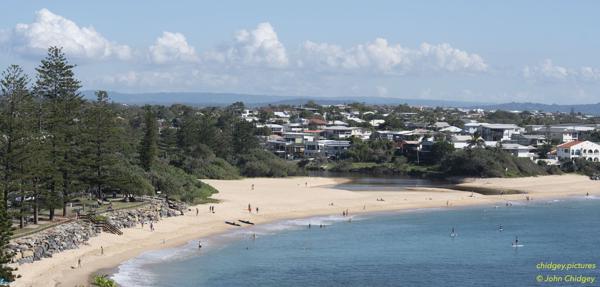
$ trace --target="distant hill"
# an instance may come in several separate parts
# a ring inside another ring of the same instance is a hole
[[[531,103],[518,103],[514,102],[499,104],[480,102],[422,99],[408,99],[384,97],[299,97],[227,93],[181,92],[134,93],[108,92],[113,101],[126,104],[159,104],[168,105],[176,103],[200,106],[223,106],[240,101],[251,107],[271,104],[278,105],[299,105],[311,100],[321,104],[347,104],[357,102],[378,105],[390,105],[407,104],[417,106],[442,107],[477,108],[488,110],[502,110],[558,112],[568,112],[572,110],[585,114],[600,115],[600,103],[596,104],[566,105]],[[94,91],[83,91],[84,97],[94,99]]]
[[[488,110],[498,110],[521,111],[532,111],[555,112],[559,112],[568,113],[572,111],[579,112],[583,114],[596,115],[600,115],[600,103],[594,104],[566,105],[549,104],[533,103],[520,103],[512,102],[510,103],[499,104],[485,105],[477,105],[465,106],[471,108],[480,108]]]
[[[296,105],[303,104],[310,100],[314,101],[320,104],[347,104],[357,102],[363,102],[367,104],[377,104],[384,105],[403,104],[427,106],[454,107],[458,107],[491,104],[485,103],[422,99],[407,99],[383,97],[298,97],[281,96],[225,93],[183,92],[132,93],[124,93],[112,91],[108,93],[113,101],[126,104],[172,104],[176,103],[203,106],[221,106],[228,105],[234,102],[241,101],[250,106],[255,106],[271,104],[279,104]],[[94,91],[84,91],[83,96],[89,99],[95,99]]]

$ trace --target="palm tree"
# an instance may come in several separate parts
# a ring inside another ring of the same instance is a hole
[[[467,149],[470,150],[473,148],[481,148],[485,147],[485,141],[481,137],[478,132],[475,132],[472,136],[472,138],[468,140],[467,141]]]

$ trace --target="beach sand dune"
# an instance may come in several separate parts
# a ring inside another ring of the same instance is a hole
[[[462,191],[438,188],[424,188],[395,192],[378,191],[356,192],[337,189],[331,186],[349,180],[341,178],[300,177],[284,178],[254,178],[238,180],[204,180],[220,191],[213,197],[221,201],[215,205],[215,213],[209,213],[208,204],[190,207],[191,211],[182,216],[167,218],[155,224],[155,232],[150,231],[148,226],[125,229],[122,236],[105,233],[91,239],[88,244],[77,249],[59,253],[50,258],[28,264],[20,265],[18,273],[22,276],[12,286],[88,286],[89,277],[99,270],[115,267],[120,263],[145,251],[177,246],[194,239],[222,232],[235,227],[224,224],[226,220],[236,221],[240,219],[249,220],[256,223],[262,223],[285,219],[298,218],[320,215],[340,214],[347,209],[351,215],[356,213],[427,208],[442,208],[523,200],[528,196],[537,200],[569,196],[584,196],[586,192],[600,196],[600,182],[592,181],[583,176],[571,175],[505,179],[474,179],[462,184],[462,188],[477,187],[518,190],[529,194],[499,195],[483,195]],[[81,258],[81,267],[77,267],[77,260]],[[252,208],[252,213],[248,213],[248,203]],[[199,208],[200,214],[196,216],[195,208]],[[104,249],[104,255],[100,253],[101,245]]]

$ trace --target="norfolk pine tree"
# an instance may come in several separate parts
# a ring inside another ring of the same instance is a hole
[[[40,66],[36,68],[37,76],[34,92],[44,100],[44,128],[49,138],[51,148],[50,159],[52,172],[50,177],[49,192],[47,198],[47,203],[50,209],[50,220],[54,215],[54,207],[58,207],[62,202],[63,216],[66,216],[66,207],[70,196],[77,184],[77,162],[80,151],[78,145],[78,136],[80,136],[80,128],[81,112],[84,101],[77,91],[81,86],[79,81],[75,79],[73,71],[74,65],[69,64],[61,48],[55,47],[49,47],[47,57],[42,60]]]

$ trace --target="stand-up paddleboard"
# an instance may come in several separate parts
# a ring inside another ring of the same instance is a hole
[[[521,244],[519,244],[519,242],[518,237],[515,237],[515,241],[513,241],[512,246],[514,248],[519,248],[525,246]]]

